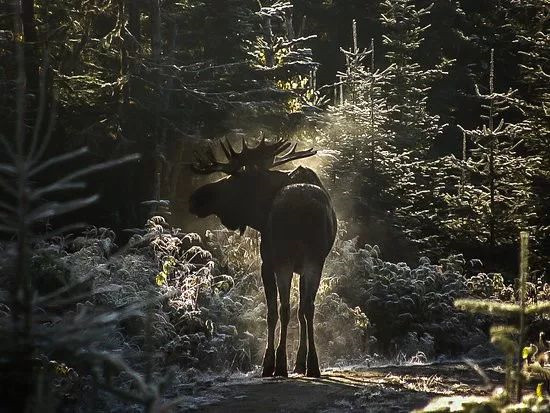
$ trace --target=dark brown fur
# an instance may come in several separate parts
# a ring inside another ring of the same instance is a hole
[[[300,167],[290,173],[257,169],[245,170],[198,189],[191,195],[190,212],[200,217],[216,214],[227,228],[243,231],[248,225],[261,233],[262,276],[267,304],[268,339],[263,362],[263,376],[287,376],[287,362],[286,341],[290,307],[290,289],[293,272],[300,273],[300,302],[298,316],[300,323],[300,342],[294,372],[318,378],[320,373],[314,337],[314,301],[319,285],[324,262],[334,242],[337,222],[330,198],[315,172],[307,168]],[[281,323],[279,344],[275,353],[274,341],[275,329],[279,317]],[[280,301],[279,316],[277,312],[277,295]]]

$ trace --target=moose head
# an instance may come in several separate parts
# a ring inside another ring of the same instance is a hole
[[[199,174],[225,173],[227,176],[213,183],[207,184],[194,191],[190,199],[190,212],[200,218],[216,214],[227,229],[244,231],[248,226],[261,231],[265,225],[270,205],[276,193],[288,181],[288,174],[270,170],[291,161],[315,155],[316,151],[312,150],[296,151],[297,145],[281,139],[273,143],[267,143],[264,137],[256,147],[249,146],[243,137],[241,151],[237,152],[228,140],[220,141],[219,145],[228,162],[217,161],[215,148],[211,145],[203,155],[195,153],[197,162],[193,165],[193,170]]]

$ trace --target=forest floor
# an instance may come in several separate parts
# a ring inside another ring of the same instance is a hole
[[[193,395],[189,395],[186,411],[197,411],[210,413],[235,412],[366,412],[406,412],[423,407],[432,399],[439,396],[459,396],[486,395],[492,390],[485,385],[480,375],[463,362],[450,362],[418,365],[389,365],[377,367],[344,368],[324,370],[320,379],[313,379],[291,374],[289,378],[264,378],[245,376],[218,377],[201,382],[198,386],[193,388]],[[492,383],[502,382],[503,374],[496,361],[487,361],[481,364],[483,370]]]

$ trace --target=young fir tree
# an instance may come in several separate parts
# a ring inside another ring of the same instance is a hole
[[[382,86],[389,69],[381,71],[375,68],[375,47],[372,39],[370,50],[359,48],[356,22],[352,21],[353,45],[350,49],[339,48],[345,57],[345,69],[337,73],[337,81],[332,85],[334,102],[322,116],[316,128],[321,140],[320,145],[336,150],[339,154],[339,160],[332,168],[331,175],[340,188],[345,188],[352,202],[351,208],[354,212],[354,217],[360,219],[368,226],[373,218],[381,218],[384,213],[390,210],[392,205],[391,192],[392,185],[399,175],[395,152],[391,138],[383,127],[392,111],[385,100]]]
[[[317,37],[314,35],[302,36],[296,33],[293,18],[293,5],[287,1],[275,1],[271,6],[262,6],[256,14],[260,19],[261,33],[258,38],[250,53],[254,68],[274,82],[275,90],[277,94],[284,97],[285,108],[288,113],[300,113],[316,104],[316,74],[319,64],[313,60],[313,53],[310,47],[305,46],[306,42]]]
[[[395,144],[398,149],[409,150],[418,157],[427,153],[437,135],[441,133],[443,126],[439,121],[439,117],[430,113],[427,106],[428,100],[428,94],[434,81],[446,74],[445,70],[451,62],[444,60],[432,68],[423,68],[415,59],[415,55],[424,39],[424,33],[430,26],[423,24],[423,20],[429,16],[431,7],[423,8],[418,8],[412,0],[386,0],[380,4],[381,12],[380,20],[384,28],[383,42],[386,50],[385,57],[386,62],[392,67],[386,78],[385,89],[389,103],[395,107],[395,113],[389,120],[387,128],[395,132]]]
[[[529,235],[528,231],[521,231],[520,236],[520,258],[518,298],[518,303],[504,303],[499,301],[474,299],[460,299],[455,301],[455,306],[459,308],[470,312],[487,314],[503,318],[508,324],[495,325],[491,329],[491,341],[504,352],[506,365],[505,394],[494,401],[503,404],[497,407],[503,408],[510,402],[516,401],[520,402],[523,396],[523,388],[525,379],[533,379],[540,382],[536,391],[538,400],[532,400],[536,402],[544,402],[542,381],[547,380],[550,376],[550,369],[537,360],[537,355],[544,357],[544,343],[539,343],[540,349],[535,344],[527,345],[526,340],[526,333],[529,322],[532,318],[547,315],[550,311],[550,301],[529,302],[527,294],[527,290],[529,282]],[[518,409],[518,411],[537,411],[533,403],[532,410]]]
[[[394,108],[384,127],[393,137],[393,144],[398,152],[401,175],[395,182],[394,197],[400,201],[396,210],[397,226],[425,252],[434,252],[442,244],[438,241],[440,230],[434,217],[437,213],[439,198],[438,194],[443,190],[439,168],[436,160],[431,159],[430,151],[437,136],[442,133],[445,126],[440,121],[439,116],[431,113],[428,107],[428,96],[434,82],[447,74],[446,69],[451,66],[451,61],[443,59],[432,68],[423,67],[416,59],[425,33],[429,26],[423,23],[429,16],[432,5],[425,8],[418,8],[412,0],[386,0],[380,4],[381,12],[380,20],[385,30],[383,40],[386,51],[385,58],[391,67],[385,79],[384,92],[389,104]]]
[[[514,89],[504,93],[496,92],[494,86],[494,53],[491,54],[488,93],[482,93],[476,84],[476,93],[482,104],[484,124],[480,127],[473,129],[461,128],[464,134],[464,159],[455,165],[460,172],[456,195],[447,195],[450,214],[444,224],[449,227],[449,232],[456,231],[456,235],[480,248],[478,252],[489,258],[495,258],[496,254],[511,248],[515,242],[513,234],[522,228],[531,229],[536,218],[531,178],[540,166],[540,157],[526,154],[524,150],[524,142],[521,138],[521,127],[517,124],[505,122],[503,115],[517,107]]]
[[[521,135],[524,140],[527,153],[540,156],[541,160],[540,168],[533,175],[533,189],[536,202],[537,228],[534,237],[533,251],[544,264],[550,259],[550,87],[550,47],[550,20],[548,16],[548,2],[539,0],[514,0],[512,4],[514,11],[514,26],[517,38],[516,42],[519,50],[520,64],[520,72],[519,83],[521,84],[519,97],[521,109],[525,112],[525,119],[520,123],[521,129]]]
[[[359,48],[358,43],[356,22],[353,20],[353,47],[348,50],[340,48],[346,59],[345,70],[337,73],[338,81],[332,86],[334,91],[334,105],[329,108],[328,116],[337,120],[336,126],[342,133],[339,143],[347,155],[342,162],[351,164],[359,169],[367,167],[372,170],[377,170],[377,162],[383,162],[379,153],[383,149],[391,149],[390,140],[386,135],[383,126],[392,110],[384,99],[382,86],[389,69],[381,71],[375,68],[375,57],[374,40],[371,40],[371,46],[370,50]]]

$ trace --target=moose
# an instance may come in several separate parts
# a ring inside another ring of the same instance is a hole
[[[243,137],[241,151],[237,152],[228,139],[218,142],[228,162],[217,161],[215,148],[211,144],[205,153],[195,153],[196,161],[193,165],[193,170],[201,175],[219,172],[229,175],[215,182],[200,187],[193,192],[190,198],[190,212],[201,218],[214,214],[218,216],[224,226],[231,230],[240,230],[241,235],[248,226],[260,232],[261,237],[260,252],[262,260],[261,273],[267,305],[267,342],[263,363],[262,377],[287,376],[287,330],[290,314],[290,292],[293,273],[300,274],[299,286],[300,296],[298,315],[300,326],[300,339],[294,372],[312,377],[320,377],[320,372],[314,337],[314,304],[325,260],[334,243],[337,227],[337,219],[328,193],[313,170],[301,166],[290,173],[271,169],[292,161],[316,155],[315,149],[296,151],[297,145],[283,139],[268,144],[264,138],[256,147],[249,146]],[[278,295],[280,302],[280,336],[276,354],[274,344],[277,321]]]

